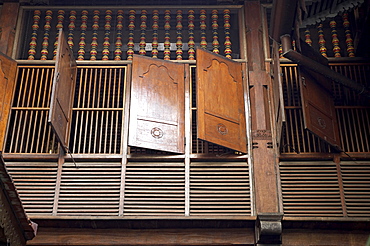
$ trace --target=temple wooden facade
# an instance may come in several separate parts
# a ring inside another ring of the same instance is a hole
[[[219,0],[149,1],[40,1],[3,1],[0,18],[0,153],[4,160],[4,172],[9,172],[31,224],[18,224],[24,238],[16,242],[5,233],[0,239],[13,245],[303,245],[365,245],[370,235],[370,97],[369,1],[333,0],[306,1],[284,0],[278,1],[264,0],[226,1]],[[37,235],[32,239],[32,227],[37,222]],[[4,232],[9,226],[1,221]]]

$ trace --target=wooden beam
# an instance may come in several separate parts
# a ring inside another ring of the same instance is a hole
[[[99,229],[59,228],[40,228],[37,236],[31,241],[29,241],[27,245],[39,246],[44,245],[97,245],[101,246],[108,245],[254,245],[254,233],[253,229],[241,228],[215,229]]]
[[[263,39],[263,22],[261,5],[259,1],[245,1],[245,13],[248,65],[248,74],[251,102],[252,133],[253,153],[253,163],[255,195],[255,203],[257,215],[260,213],[279,213],[277,179],[277,173],[275,168],[276,158],[272,147],[272,135],[271,131],[272,127],[270,113],[271,89],[271,80],[269,74],[269,63],[265,62]]]
[[[1,9],[0,18],[0,28],[1,32],[0,37],[0,51],[7,55],[11,57],[15,36],[15,32],[17,20],[19,9],[19,3],[17,2],[5,2],[4,0],[4,3]]]

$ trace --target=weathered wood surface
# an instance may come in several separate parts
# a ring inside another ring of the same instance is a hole
[[[16,61],[12,59],[0,52],[0,152],[2,152],[4,147],[6,131],[8,120],[10,114],[10,110],[13,97],[13,92],[17,69],[17,65]]]
[[[271,126],[270,118],[271,84],[268,66],[265,62],[263,43],[263,21],[261,7],[259,1],[247,1],[245,4],[245,17],[247,45],[248,65],[248,75],[251,103],[252,132],[254,181],[256,209],[256,213],[275,213],[279,212],[278,192],[276,166],[275,168],[276,158],[273,149],[271,128],[276,126]]]
[[[135,230],[125,229],[82,229],[72,228],[68,229],[52,228],[40,228],[36,237],[26,245],[46,245],[50,246],[55,245],[97,245],[101,246],[106,245],[253,245],[254,239],[254,233],[252,229],[241,228],[219,229],[140,229]]]
[[[0,37],[0,52],[1,52],[9,56],[13,55],[12,54],[14,41],[15,39],[15,31],[17,22],[17,18],[20,4],[17,2],[7,2],[5,1],[2,6],[0,14],[0,28],[1,32]]]

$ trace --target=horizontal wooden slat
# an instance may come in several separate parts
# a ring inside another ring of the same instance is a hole
[[[54,202],[55,191],[57,172],[57,163],[49,162],[6,162],[7,169],[12,176],[22,202],[26,211],[29,215],[42,214],[51,215],[52,213]]]
[[[249,168],[247,163],[243,162],[222,162],[210,163],[192,162],[190,168],[190,215],[204,215],[213,216],[217,215],[221,216],[232,215],[249,215],[251,211],[250,196]]]
[[[77,167],[72,163],[64,163],[62,168],[60,192],[57,210],[57,215],[92,215],[96,216],[101,215],[118,215],[121,183],[121,172],[122,168],[120,162],[83,162],[77,163]]]
[[[343,183],[345,199],[347,210],[348,216],[355,217],[370,217],[370,162],[354,162],[341,162],[341,168]]]
[[[168,215],[173,214],[180,215],[184,215],[185,211],[185,170],[184,163],[169,163],[147,162],[129,162],[126,167],[125,186],[124,215],[139,215],[143,216],[154,215]]]
[[[281,187],[283,199],[284,214],[291,216],[323,216],[327,217],[338,216],[343,216],[343,210],[341,201],[338,177],[337,173],[336,164],[331,162],[281,162],[279,168],[280,166]]]

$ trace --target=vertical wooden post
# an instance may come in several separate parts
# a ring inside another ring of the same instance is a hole
[[[10,57],[12,52],[15,36],[15,32],[18,14],[19,10],[19,6],[20,6],[18,2],[7,2],[5,0],[1,9],[0,18],[0,51]]]
[[[272,123],[270,115],[271,91],[271,80],[269,74],[269,64],[265,60],[263,36],[263,14],[259,0],[249,0],[245,2],[246,41],[247,43],[248,75],[251,104],[252,130],[252,141],[253,149],[251,153],[254,177],[254,185],[255,209],[257,217],[256,228],[256,244],[265,243],[281,243],[281,215],[279,206],[277,178],[278,174],[276,166],[277,161],[273,147],[272,134]]]

